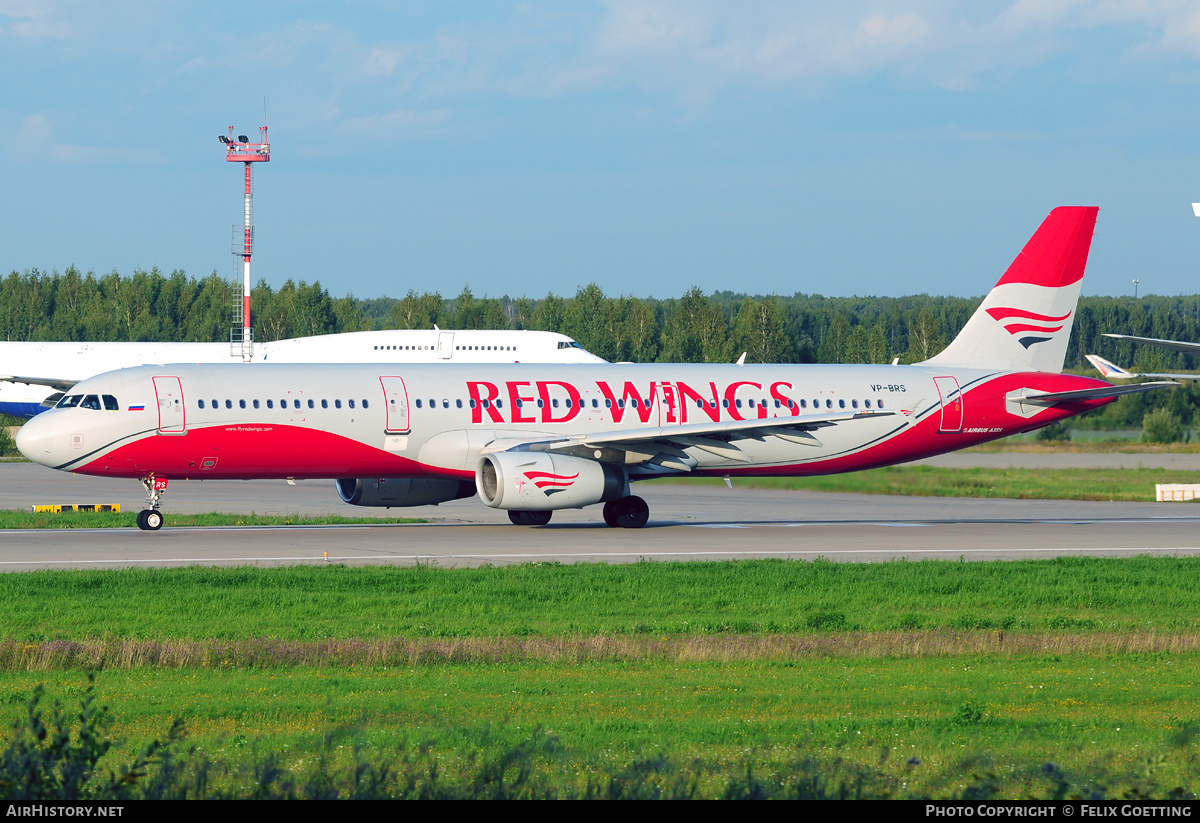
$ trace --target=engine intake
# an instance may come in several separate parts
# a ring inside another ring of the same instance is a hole
[[[483,456],[477,466],[475,482],[481,500],[489,507],[520,511],[539,511],[580,507],[625,497],[628,482],[624,467],[577,457],[536,452],[499,452]]]
[[[418,478],[346,478],[335,480],[338,494],[342,501],[352,505],[372,507],[407,507],[438,504],[442,502],[469,497],[475,494],[475,484],[469,480]]]

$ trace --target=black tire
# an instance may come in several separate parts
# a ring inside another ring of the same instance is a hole
[[[618,512],[620,500],[606,502],[603,507],[603,519],[607,526],[614,528],[619,526],[618,518],[620,512]]]
[[[529,511],[525,512],[528,525],[541,526],[548,524],[552,516],[552,511],[547,510],[543,511]]]
[[[617,501],[619,505],[617,523],[621,528],[642,528],[647,523],[649,513],[648,506],[642,498],[635,496],[629,496]]]
[[[515,525],[529,525],[525,517],[526,512],[510,510],[508,514],[511,523]]]
[[[137,516],[137,527],[141,530],[147,530],[148,528],[146,524],[146,516],[149,510],[140,510]]]
[[[148,510],[145,514],[144,522],[146,530],[156,531],[162,528],[164,520],[162,513],[156,510]]]

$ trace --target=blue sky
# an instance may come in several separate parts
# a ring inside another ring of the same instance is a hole
[[[267,112],[273,161],[256,169],[254,278],[319,281],[337,295],[402,297],[409,289],[455,295],[468,283],[476,295],[568,295],[593,280],[608,293],[672,298],[692,287],[753,293],[983,295],[1050,209],[1063,203],[1102,207],[1084,293],[1126,294],[1137,276],[1141,293],[1200,293],[1200,223],[1188,205],[1200,195],[1200,2],[1176,0],[1049,0],[862,2],[483,2],[203,3],[0,0],[0,181],[0,271],[173,269],[233,276],[229,229],[241,220],[241,166],[227,163],[217,137],[229,125],[253,137]]]

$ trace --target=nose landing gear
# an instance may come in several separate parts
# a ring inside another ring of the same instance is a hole
[[[140,481],[147,493],[146,502],[150,507],[139,512],[137,519],[138,528],[142,530],[157,531],[163,526],[164,518],[159,510],[162,495],[165,494],[168,482],[167,478],[156,478],[153,474],[140,479]]]

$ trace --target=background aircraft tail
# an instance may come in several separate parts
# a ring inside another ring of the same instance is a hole
[[[1049,214],[962,330],[946,349],[926,362],[931,365],[1042,371],[1058,373],[1062,370],[1098,211],[1098,207],[1058,207]]]

